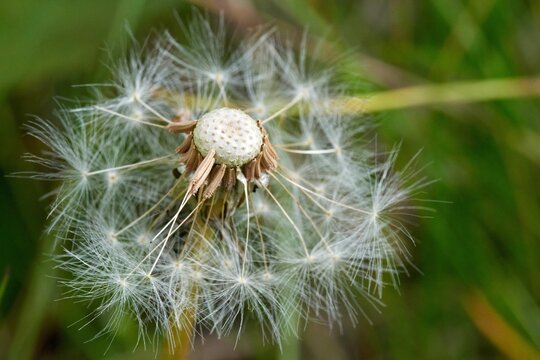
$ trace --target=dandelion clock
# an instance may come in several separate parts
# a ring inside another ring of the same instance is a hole
[[[114,333],[127,317],[138,321],[140,345],[166,342],[171,352],[187,347],[202,334],[240,338],[248,323],[258,323],[262,338],[280,347],[283,336],[301,336],[306,321],[325,321],[331,328],[347,318],[355,322],[365,303],[379,303],[385,285],[395,286],[409,259],[408,246],[413,242],[400,217],[414,209],[406,200],[424,183],[407,172],[393,170],[395,152],[380,155],[366,140],[367,121],[359,114],[352,113],[335,99],[347,96],[347,87],[340,83],[331,66],[325,66],[309,52],[305,40],[294,46],[272,31],[260,31],[232,45],[222,21],[216,27],[203,16],[196,16],[191,22],[182,24],[186,41],[180,42],[167,33],[159,37],[152,45],[134,49],[126,59],[116,62],[110,82],[92,86],[93,98],[77,108],[62,109],[53,123],[38,119],[29,125],[30,133],[48,146],[46,154],[28,156],[45,170],[31,176],[58,182],[50,212],[50,229],[64,250],[56,261],[69,275],[62,281],[68,297],[90,302],[84,323],[104,318],[108,323],[97,336]]]

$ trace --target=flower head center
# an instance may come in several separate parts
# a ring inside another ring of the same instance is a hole
[[[198,121],[193,133],[193,139],[198,150],[205,157],[212,148],[215,152],[215,163],[230,166],[241,166],[251,161],[259,154],[263,140],[263,136],[260,129],[255,120],[241,110],[226,108],[220,108],[205,114]]]
[[[269,139],[268,134],[264,128],[261,121],[256,121],[244,112],[240,110],[228,108],[221,108],[209,112],[197,120],[186,120],[183,116],[175,117],[167,129],[173,133],[183,133],[187,135],[182,144],[175,149],[180,156],[180,160],[185,166],[185,171],[192,174],[187,192],[193,195],[203,188],[203,198],[208,199],[221,185],[227,190],[233,189],[237,179],[245,184],[249,184],[255,180],[265,179],[266,174],[276,169],[278,156]]]

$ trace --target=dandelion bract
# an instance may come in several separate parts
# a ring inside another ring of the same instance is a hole
[[[64,240],[59,266],[73,274],[64,281],[68,295],[92,302],[95,310],[84,322],[104,314],[110,321],[104,332],[113,331],[126,315],[138,320],[143,342],[165,334],[173,342],[177,331],[196,333],[199,329],[221,335],[240,334],[246,322],[257,321],[266,339],[279,343],[284,331],[297,332],[302,322],[314,318],[338,325],[344,316],[354,320],[360,311],[359,298],[378,304],[384,285],[396,286],[407,261],[410,236],[399,218],[413,209],[406,201],[422,183],[408,173],[393,170],[395,152],[380,155],[365,140],[367,120],[337,105],[332,99],[347,95],[347,89],[335,75],[332,66],[315,59],[304,40],[295,48],[272,31],[262,31],[230,44],[224,24],[212,25],[203,15],[182,26],[187,43],[180,43],[167,33],[159,38],[151,48],[136,49],[113,69],[113,78],[109,84],[93,86],[94,100],[79,107],[59,111],[59,122],[33,121],[29,132],[50,147],[46,154],[29,158],[48,169],[32,176],[59,181],[51,211],[51,230]]]

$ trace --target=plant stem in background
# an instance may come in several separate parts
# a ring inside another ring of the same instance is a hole
[[[7,359],[20,360],[31,359],[35,357],[36,347],[43,322],[46,316],[54,297],[56,280],[54,278],[57,271],[54,267],[52,261],[46,261],[44,258],[57,251],[60,247],[54,247],[53,235],[48,235],[43,240],[43,248],[46,255],[39,256],[33,267],[26,290],[26,296],[22,299],[21,309],[15,330],[14,329],[12,342]]]
[[[281,353],[279,353],[278,360],[296,360],[301,359],[301,340],[292,334],[286,338],[283,343],[283,348]]]
[[[465,301],[465,307],[474,324],[484,335],[494,345],[504,354],[510,359],[540,359],[540,353],[535,349],[512,327],[497,312],[480,292],[475,292],[467,297]]]
[[[352,113],[371,113],[413,107],[449,103],[470,103],[484,101],[540,96],[540,78],[510,78],[504,79],[486,80],[424,85],[407,87],[364,95],[360,97],[344,97],[335,100],[335,105],[344,107],[348,111]]]
[[[7,268],[4,270],[4,274],[0,283],[0,304],[1,302],[6,288],[9,281],[10,276],[10,272],[9,268]]]

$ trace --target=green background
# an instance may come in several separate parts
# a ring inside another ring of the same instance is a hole
[[[436,211],[414,221],[411,231],[418,240],[412,252],[418,271],[411,267],[409,276],[403,276],[399,293],[389,288],[385,292],[382,313],[366,308],[372,324],[363,318],[355,328],[346,323],[341,332],[310,324],[300,342],[288,341],[282,354],[261,342],[250,330],[233,352],[234,339],[219,341],[209,337],[205,346],[197,345],[192,359],[270,359],[274,358],[337,359],[457,359],[539,358],[540,343],[540,102],[532,97],[477,103],[434,105],[380,112],[375,115],[377,142],[388,148],[401,141],[400,166],[421,149],[418,164],[426,164],[421,175],[438,181],[424,189],[423,199],[434,199],[427,205]],[[24,134],[23,124],[34,116],[53,119],[53,111],[64,98],[86,98],[90,92],[74,85],[107,80],[107,59],[121,55],[129,42],[126,27],[141,41],[154,31],[166,28],[179,32],[174,13],[189,19],[193,4],[174,0],[147,1],[141,0],[0,0],[0,347],[0,359],[154,359],[152,350],[133,349],[137,331],[128,325],[112,343],[106,336],[87,343],[103,324],[95,323],[79,331],[79,325],[69,326],[89,313],[85,305],[62,299],[55,278],[57,274],[49,254],[55,251],[52,239],[43,234],[48,199],[40,199],[55,185],[4,176],[33,168],[21,159],[23,152],[39,152],[43,147]],[[214,14],[224,8],[226,17],[241,30],[268,20],[290,34],[300,34],[306,27],[313,38],[324,37],[334,50],[323,54],[328,58],[349,54],[342,70],[353,85],[359,78],[358,92],[458,81],[516,77],[536,77],[540,72],[540,1],[455,0],[392,0],[342,1],[304,0],[263,1],[234,0],[230,1],[196,1],[196,5]]]

